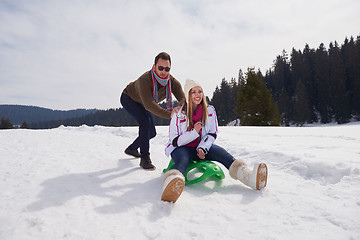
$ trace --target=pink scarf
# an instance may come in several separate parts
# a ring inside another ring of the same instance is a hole
[[[202,106],[199,104],[195,112],[193,112],[193,124],[192,128],[196,122],[201,121],[202,113]],[[202,129],[201,129],[199,133],[200,135],[200,136],[191,142],[186,145],[186,146],[193,147],[197,147],[200,140]]]
[[[154,70],[154,65],[153,68],[151,70],[152,79],[153,83],[153,97],[156,103],[158,103],[158,88],[157,84],[158,82],[161,86],[165,86],[166,88],[166,109],[172,109],[171,87],[170,73],[169,76],[165,79],[163,79],[156,75],[155,71]]]

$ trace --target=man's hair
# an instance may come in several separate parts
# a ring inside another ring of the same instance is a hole
[[[156,65],[159,59],[160,58],[164,60],[169,60],[169,61],[171,65],[171,59],[169,54],[165,52],[162,52],[158,54],[155,58],[155,65]]]

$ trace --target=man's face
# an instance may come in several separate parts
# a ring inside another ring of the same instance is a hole
[[[155,66],[155,72],[159,77],[164,79],[168,77],[169,73],[170,75],[170,69],[171,65],[169,60],[166,60],[159,58],[158,61]],[[159,70],[159,68],[161,69],[163,70]],[[169,70],[169,71],[165,71],[168,70]]]

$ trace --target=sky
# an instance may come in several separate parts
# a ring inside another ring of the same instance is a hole
[[[155,56],[162,51],[168,52],[172,59],[171,74],[184,85],[187,78],[196,80],[202,84],[206,95],[211,99],[216,86],[220,85],[223,78],[229,81],[233,78],[237,79],[240,68],[244,73],[250,68],[260,69],[263,74],[272,67],[274,59],[284,51],[291,53],[292,48],[303,50],[306,44],[316,49],[322,42],[327,48],[331,42],[343,43],[346,37],[356,37],[360,35],[360,16],[358,12],[360,0],[256,0],[252,1],[236,0],[201,0],[197,1],[185,0],[154,0],[150,1],[140,0],[70,0],[57,1],[53,0],[0,0],[0,104],[16,104],[37,106],[60,110],[87,108],[107,109],[120,107],[119,96],[127,84],[135,80],[142,74],[151,69]]]

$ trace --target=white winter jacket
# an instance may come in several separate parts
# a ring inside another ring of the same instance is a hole
[[[183,146],[191,142],[200,136],[194,129],[187,131],[187,115],[183,112],[181,107],[177,114],[176,112],[171,119],[169,129],[169,141],[166,146],[165,151],[166,156],[169,156],[173,150],[177,147]],[[207,107],[208,111],[208,119],[205,124],[202,128],[201,139],[196,149],[202,148],[205,152],[206,155],[216,138],[218,131],[218,125],[216,113],[215,108],[210,105]]]

